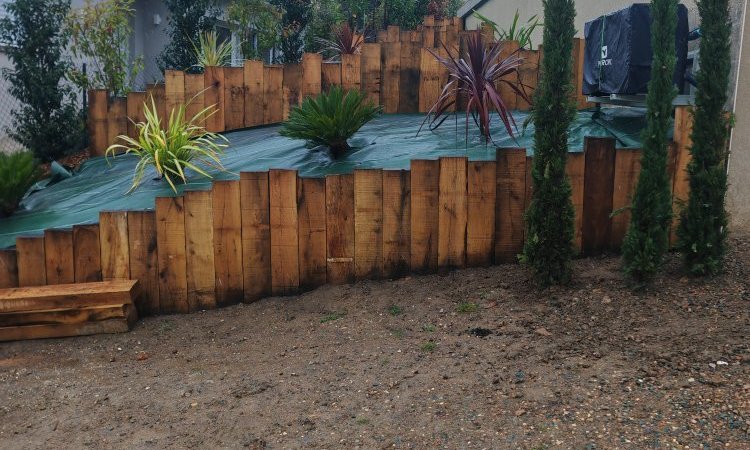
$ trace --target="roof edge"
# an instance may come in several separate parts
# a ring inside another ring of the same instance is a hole
[[[460,18],[464,19],[472,13],[472,11],[480,7],[489,0],[468,0],[459,8],[457,13]]]

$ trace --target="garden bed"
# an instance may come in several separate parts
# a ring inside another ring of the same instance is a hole
[[[150,318],[140,322],[131,334],[4,344],[0,349],[0,438],[8,448],[357,448],[492,448],[553,449],[750,448],[750,386],[749,309],[750,239],[732,239],[726,274],[705,283],[688,281],[679,270],[679,261],[673,255],[650,291],[633,294],[620,272],[620,258],[604,257],[575,261],[573,285],[539,292],[523,267],[510,265],[392,281],[362,282],[352,286],[325,287],[298,297],[274,298],[193,315]]]
[[[424,115],[384,115],[365,126],[351,141],[358,149],[340,160],[331,161],[324,149],[309,150],[299,141],[278,136],[278,125],[227,133],[231,145],[222,160],[229,172],[214,174],[217,179],[236,179],[239,171],[263,171],[272,168],[296,169],[301,176],[321,177],[328,174],[349,173],[356,168],[408,169],[411,159],[431,159],[452,155],[467,156],[472,160],[494,160],[496,146],[526,148],[532,154],[534,129],[532,124],[514,140],[498,127],[493,131],[494,145],[485,145],[474,128],[470,127],[468,145],[464,139],[464,129],[460,119],[457,125],[446,122],[435,132],[424,129],[419,136],[415,136]],[[99,211],[106,210],[153,209],[155,196],[174,195],[165,182],[153,180],[149,174],[137,191],[127,195],[136,161],[133,157],[124,156],[114,159],[94,158],[86,162],[75,175],[30,195],[12,217],[0,221],[0,248],[14,245],[16,236],[41,234],[44,229],[69,227],[76,224],[97,223]],[[645,124],[644,111],[635,109],[604,109],[599,112],[592,110],[580,112],[570,131],[570,150],[576,152],[582,151],[584,136],[616,137],[618,148],[640,148],[640,134]],[[208,189],[211,180],[193,177],[187,189]],[[515,112],[520,130],[529,113]]]

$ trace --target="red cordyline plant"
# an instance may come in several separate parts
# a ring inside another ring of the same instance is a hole
[[[514,137],[513,128],[517,128],[515,121],[498,91],[499,86],[506,85],[527,102],[531,102],[525,91],[523,84],[516,82],[517,77],[505,78],[509,75],[517,74],[522,61],[517,52],[501,60],[502,42],[496,42],[485,49],[480,32],[469,35],[467,60],[456,55],[443,45],[448,56],[444,58],[430,49],[427,50],[449,71],[449,81],[444,87],[439,97],[428,113],[418,133],[427,122],[431,131],[437,129],[448,117],[452,106],[456,103],[456,99],[462,96],[466,98],[466,135],[468,140],[469,117],[471,117],[487,143],[492,140],[490,128],[492,111],[496,111],[510,136]]]
[[[360,53],[361,47],[364,42],[363,36],[350,27],[348,23],[345,23],[336,27],[333,33],[333,39],[328,39],[316,38],[317,41],[324,46],[322,52],[329,52],[333,54],[332,59],[344,54],[355,54]]]

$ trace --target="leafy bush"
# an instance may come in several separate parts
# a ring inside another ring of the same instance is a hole
[[[211,30],[213,31],[201,33],[199,37],[199,45],[194,47],[195,56],[197,61],[196,66],[204,69],[207,67],[228,65],[230,61],[232,52],[231,42],[227,41],[219,42],[219,38],[216,30]]]
[[[188,121],[185,116],[187,106],[181,105],[171,111],[166,130],[162,129],[161,120],[158,116],[154,100],[151,96],[151,105],[144,104],[145,122],[135,124],[139,136],[135,139],[122,135],[117,137],[123,144],[113,144],[107,150],[106,155],[114,155],[122,149],[127,154],[133,154],[139,158],[130,192],[134,190],[140,185],[147,167],[153,166],[159,177],[165,179],[173,190],[177,191],[175,183],[187,183],[186,168],[208,178],[212,177],[200,166],[224,170],[219,158],[227,144],[215,141],[228,141],[223,136],[206,131],[201,124],[217,110],[212,106],[203,109]]]
[[[697,78],[697,91],[695,103],[691,153],[692,159],[688,167],[690,182],[689,198],[678,229],[679,243],[687,270],[694,276],[713,276],[723,271],[728,221],[725,206],[725,196],[727,189],[727,176],[725,168],[727,157],[727,143],[729,136],[729,119],[723,110],[727,100],[729,80],[731,69],[731,37],[732,25],[730,17],[728,0],[699,0],[698,5],[701,21],[700,69]]]
[[[509,41],[517,41],[520,48],[533,50],[532,35],[537,28],[544,26],[536,15],[531,16],[524,25],[519,25],[520,14],[517,9],[510,27],[506,29],[500,28],[497,23],[476,11],[473,11],[473,15],[482,22],[488,24],[493,30],[498,40]]]
[[[169,12],[167,23],[167,34],[170,40],[158,58],[159,65],[162,70],[166,69],[187,70],[195,64],[195,56],[193,52],[193,43],[198,41],[201,32],[210,31],[214,26],[220,12],[216,6],[216,0],[163,0]]]
[[[568,152],[568,129],[575,116],[575,108],[571,100],[572,86],[572,52],[573,46],[575,9],[573,0],[546,0],[544,4],[544,17],[547,25],[544,30],[543,43],[545,54],[540,71],[541,76],[535,95],[535,102],[532,117],[536,129],[534,138],[535,146],[532,170],[532,198],[526,213],[526,238],[522,260],[533,269],[535,277],[541,285],[566,284],[571,276],[570,262],[573,254],[574,210],[571,198],[572,191],[566,171],[566,163]]]
[[[676,29],[678,0],[651,0],[651,39],[653,51],[653,61],[647,96],[647,124],[644,136],[643,154],[641,160],[641,170],[633,200],[631,220],[622,248],[625,272],[641,285],[650,281],[660,269],[669,244],[669,230],[672,219],[672,200],[667,165],[668,142],[667,135],[673,110],[672,102],[677,92],[673,84],[673,76],[676,62],[674,37]]]
[[[312,145],[323,145],[328,146],[334,158],[338,158],[346,151],[350,149],[347,140],[365,124],[374,118],[381,112],[382,108],[374,104],[358,91],[344,91],[340,86],[334,86],[328,93],[323,92],[315,98],[309,97],[304,100],[301,106],[292,108],[288,121],[284,123],[280,135],[288,137],[305,140]]]
[[[490,121],[492,112],[496,111],[508,134],[513,136],[513,129],[516,125],[512,115],[506,106],[498,90],[498,85],[505,84],[523,98],[530,102],[525,91],[510,80],[502,77],[517,73],[522,61],[516,52],[504,59],[499,58],[503,45],[499,42],[493,43],[489,48],[485,47],[480,33],[471,33],[468,39],[468,61],[456,55],[448,47],[443,47],[448,56],[444,57],[437,54],[431,49],[427,50],[449,71],[449,81],[444,87],[439,97],[428,113],[422,125],[428,123],[431,130],[440,126],[446,119],[450,109],[459,95],[464,95],[467,99],[466,133],[468,139],[469,112],[487,142],[491,141]]]
[[[311,2],[308,0],[271,0],[271,3],[279,8],[283,11],[281,18],[281,30],[279,50],[281,54],[279,60],[283,64],[300,62],[302,56],[302,51],[304,47],[304,38],[306,33],[306,29],[311,15]]]
[[[282,10],[272,5],[267,0],[233,0],[227,7],[227,15],[234,31],[240,38],[239,46],[244,58],[249,59],[259,59],[280,42],[281,22]]]
[[[12,111],[13,125],[7,131],[10,136],[41,160],[50,160],[83,147],[85,133],[84,123],[71,88],[65,84],[65,77],[70,65],[64,54],[68,36],[60,26],[69,11],[70,0],[15,0],[4,5],[6,14],[0,21],[0,40],[5,44],[3,49],[14,66],[2,70],[3,77],[10,83],[9,92],[20,104]]]
[[[29,189],[38,179],[40,175],[40,171],[36,160],[31,152],[24,151],[10,154],[6,154],[0,153],[0,217],[8,217],[16,210],[21,200]]]
[[[133,31],[131,21],[135,13],[133,8],[134,0],[105,0],[95,4],[90,0],[86,0],[82,8],[71,11],[67,23],[72,39],[72,55],[77,58],[90,61],[88,73],[75,69],[71,71],[71,79],[84,89],[94,88],[107,90],[115,95],[126,95],[130,90],[136,76],[143,67],[143,57],[137,57],[131,62],[127,46],[123,45],[129,38]]]

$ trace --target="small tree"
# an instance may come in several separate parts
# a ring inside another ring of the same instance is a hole
[[[622,247],[625,272],[640,284],[648,282],[653,278],[660,268],[669,243],[668,237],[672,214],[671,191],[667,171],[668,133],[676,90],[673,84],[673,76],[675,68],[675,38],[678,0],[651,0],[651,39],[653,51],[651,78],[648,85],[647,104],[647,125],[644,136],[644,145],[641,163],[641,170],[633,201],[631,222]]]
[[[116,95],[125,95],[130,91],[136,76],[143,66],[142,57],[138,57],[131,61],[126,44],[132,33],[131,19],[134,17],[133,0],[105,0],[95,4],[90,0],[86,0],[83,7],[72,11],[68,18],[68,25],[72,39],[72,56],[89,61],[93,68],[85,73],[76,69],[71,71],[71,79],[84,89],[94,88],[105,89]]]
[[[308,24],[312,6],[310,0],[272,0],[273,4],[284,10],[281,22],[280,48],[281,52],[280,62],[285,64],[299,62],[302,57],[304,32]]]
[[[282,11],[265,0],[232,0],[227,9],[228,18],[234,30],[240,38],[240,47],[243,58],[248,59],[258,59],[280,42],[281,21]]]
[[[572,102],[572,50],[573,46],[575,9],[573,0],[544,0],[544,27],[543,43],[545,54],[540,72],[541,76],[535,95],[532,116],[536,129],[534,138],[535,146],[532,171],[533,193],[526,215],[527,236],[522,260],[532,268],[538,281],[543,285],[567,283],[571,275],[570,263],[573,253],[573,233],[574,210],[571,198],[571,187],[566,172],[566,164],[568,149],[568,129],[575,116],[575,108]]]
[[[9,135],[40,159],[47,160],[53,159],[67,152],[79,149],[83,146],[84,126],[72,90],[65,83],[65,76],[70,64],[63,56],[68,36],[60,26],[70,8],[70,0],[15,0],[5,5],[7,15],[0,20],[0,41],[7,45],[5,50],[14,67],[2,70],[3,76],[10,84],[9,92],[21,105],[12,112],[14,125],[8,131]]]
[[[698,6],[701,22],[700,68],[697,78],[697,91],[695,104],[691,154],[692,159],[688,167],[690,190],[689,200],[681,215],[681,221],[678,229],[679,245],[684,257],[686,267],[691,274],[699,276],[714,275],[722,270],[726,250],[727,218],[725,207],[725,196],[727,188],[727,178],[725,169],[729,131],[728,117],[723,110],[726,103],[731,67],[731,33],[732,27],[727,0],[698,0]]]
[[[163,70],[167,69],[186,70],[195,64],[195,56],[192,47],[199,42],[200,33],[212,30],[215,24],[219,13],[214,0],[163,0],[169,12],[167,32],[170,40],[158,59],[159,66]]]

